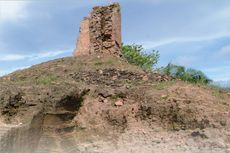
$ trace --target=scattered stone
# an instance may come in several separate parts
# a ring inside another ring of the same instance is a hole
[[[207,139],[208,138],[207,135],[203,134],[205,133],[200,133],[199,131],[195,131],[191,133],[191,136],[194,137],[200,137],[204,139]]]
[[[101,70],[99,70],[99,74],[103,74],[103,71]]]
[[[100,96],[98,99],[99,102],[103,103],[107,103],[108,101],[109,100]]]
[[[85,71],[80,71],[73,74],[71,72],[71,77],[75,80],[81,80],[87,83],[88,84],[104,84],[108,86],[122,86],[124,85],[124,81],[128,83],[129,84],[133,83],[137,83],[139,81],[143,81],[143,75],[147,77],[148,77],[148,81],[159,81],[161,82],[165,80],[160,79],[160,81],[157,77],[162,74],[150,73],[139,73],[126,70],[121,70],[113,68],[106,68],[106,69],[94,71],[95,72]],[[166,81],[168,81],[172,80],[172,78],[170,78]],[[163,78],[165,77],[163,76],[162,76]]]
[[[99,91],[98,95],[102,96],[103,98],[107,98],[112,96],[114,94],[113,91],[104,90],[100,90],[102,91]]]
[[[220,123],[221,126],[226,126],[227,124],[228,123],[224,120],[220,121]]]
[[[169,76],[160,74],[158,73],[154,73],[155,80],[161,82],[165,81],[169,81],[173,80],[173,78]]]
[[[182,100],[187,104],[190,104],[192,101],[193,100],[187,99]]]
[[[164,100],[168,98],[168,96],[167,95],[163,95],[162,94],[161,99],[165,99]]]
[[[145,81],[146,81],[148,80],[148,76],[144,75],[146,76],[143,76],[142,80]]]
[[[124,104],[122,100],[119,100],[115,102],[115,106],[123,106]]]
[[[108,99],[104,99],[103,103],[104,101],[104,103],[108,103]]]
[[[112,80],[117,80],[118,76],[114,76],[113,75]]]
[[[226,153],[230,153],[230,149],[228,149],[224,152]]]
[[[11,77],[10,76],[8,77],[3,77],[3,80],[6,81],[11,81]]]
[[[176,103],[176,102],[180,100],[181,99],[174,98],[176,97],[172,97],[168,99],[168,101]]]
[[[104,98],[100,96],[98,99],[98,101],[104,103]]]

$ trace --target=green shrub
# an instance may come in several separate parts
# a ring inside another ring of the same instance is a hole
[[[176,65],[169,63],[168,65],[160,70],[163,74],[169,75],[173,77],[178,78],[184,81],[189,81],[187,82],[195,83],[208,84],[212,82],[202,71],[194,69],[188,68],[183,67],[185,66]]]
[[[125,59],[131,64],[137,65],[138,66],[144,69],[152,69],[154,65],[156,65],[158,61],[160,56],[158,51],[153,50],[152,52],[147,54],[144,50],[142,46],[143,45],[138,45],[135,44],[131,45],[123,45],[122,48],[122,53]]]

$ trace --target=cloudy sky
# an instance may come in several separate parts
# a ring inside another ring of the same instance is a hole
[[[115,1],[120,2],[122,9],[122,24],[123,42],[141,44],[148,50],[153,49],[159,50],[161,55],[159,66],[165,65],[170,62],[172,63],[184,65],[188,67],[199,69],[203,71],[212,79],[216,81],[225,80],[230,80],[230,0],[132,0],[81,0],[7,0],[0,0],[0,75],[6,74],[20,68],[24,68],[48,60],[66,56],[71,56],[74,48],[79,29],[80,22],[90,11],[94,5],[105,5]]]

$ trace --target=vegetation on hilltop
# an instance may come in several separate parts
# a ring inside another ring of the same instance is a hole
[[[122,48],[122,53],[127,60],[130,64],[136,65],[144,69],[148,69],[149,70],[158,63],[160,55],[158,51],[153,50],[152,52],[147,54],[144,50],[144,48],[140,45],[132,44],[134,45],[123,45]]]
[[[158,63],[160,55],[158,51],[153,50],[152,52],[148,53],[145,52],[143,47],[142,45],[138,45],[134,44],[132,45],[123,45],[122,48],[122,52],[126,60],[131,64],[136,65],[144,69],[150,70]],[[186,68],[186,67],[169,63],[168,65],[160,69],[160,72],[169,76],[171,76],[175,78],[181,79],[181,80],[193,83],[205,84],[209,84],[212,82],[202,71],[190,68]]]
[[[190,68],[186,68],[186,67],[169,63],[166,67],[163,67],[160,71],[164,74],[169,75],[176,78],[181,79],[181,80],[193,83],[208,84],[212,82],[202,71]]]

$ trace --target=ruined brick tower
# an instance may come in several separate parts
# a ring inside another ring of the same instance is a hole
[[[77,42],[75,51],[74,52],[74,56],[88,55],[93,54],[107,54],[116,56],[120,57],[121,55],[121,22],[120,5],[116,3],[113,4],[108,6],[96,7],[94,7],[92,12],[86,17],[84,19],[81,23],[80,32]]]

